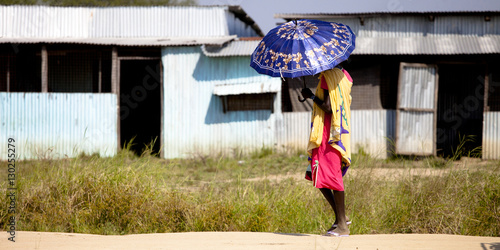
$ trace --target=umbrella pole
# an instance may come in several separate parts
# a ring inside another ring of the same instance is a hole
[[[304,88],[307,88],[305,80],[305,77],[303,76],[301,77],[303,81]],[[298,96],[299,101],[302,102],[306,101],[306,98],[302,99],[301,100],[300,96]]]

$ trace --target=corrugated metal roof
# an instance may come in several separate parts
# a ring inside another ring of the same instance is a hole
[[[449,55],[472,54],[495,54],[500,53],[500,36],[488,36],[480,37],[452,35],[444,35],[440,36],[414,37],[358,37],[356,41],[356,48],[352,55]],[[258,45],[259,41],[234,41],[223,46],[203,46],[204,54],[210,57],[239,56],[250,56]]]
[[[388,10],[386,11],[360,12],[350,12],[312,13],[278,13],[274,15],[274,18],[280,18],[288,20],[297,19],[318,19],[337,17],[335,18],[341,17],[364,16],[391,15],[432,15],[436,16],[453,15],[496,15],[500,14],[500,10],[475,10],[453,11],[413,11],[409,10],[407,11],[403,10],[399,11],[396,10],[392,11]]]
[[[191,37],[224,36],[229,35],[227,26],[226,15],[227,7],[105,7],[63,7],[41,6],[0,6],[0,16],[2,20],[0,28],[1,37],[26,38],[58,38],[62,37],[83,38],[124,37]]]
[[[359,18],[337,18],[323,19],[324,21],[333,22],[340,22],[349,26],[356,35],[356,38],[369,37],[411,37],[452,36],[472,36],[476,37],[487,36],[496,36],[500,35],[500,16],[491,17],[490,21],[485,22],[484,18],[476,16],[456,16],[436,17],[434,21],[429,21],[427,17],[411,16],[383,16],[379,17],[367,17],[361,22]]]
[[[214,42],[209,39],[227,39],[232,35],[237,34],[239,29],[245,29],[239,33],[249,34],[248,26],[240,24],[236,25],[234,20],[228,20],[230,15],[243,15],[244,11],[233,7],[223,6],[198,6],[182,7],[178,6],[132,7],[64,7],[42,6],[0,6],[0,42],[4,43],[13,42],[28,42],[32,39],[37,42],[70,42],[96,44],[145,45],[149,43],[153,45],[178,45],[185,42],[189,44],[223,44],[219,41]],[[248,16],[237,17],[251,27],[256,26]],[[130,43],[125,39],[133,39]],[[165,41],[158,41],[164,37]],[[138,37],[145,40],[136,40]],[[152,38],[148,40],[143,38]]]
[[[350,26],[356,36],[356,48],[352,54],[359,55],[450,55],[473,54],[495,54],[500,53],[500,11],[470,11],[416,12],[383,12],[316,14],[290,14],[278,16],[284,18],[311,18],[334,22],[340,22]],[[431,21],[430,16],[434,16]],[[484,16],[489,16],[488,20]]]
[[[198,45],[207,44],[220,46],[236,38],[236,35],[232,36],[206,37],[184,37],[162,38],[0,38],[0,43],[13,43],[17,44],[30,43],[70,43],[81,44],[104,45],[138,46],[166,46],[189,45]]]
[[[264,36],[263,32],[262,31],[255,21],[249,16],[247,14],[240,6],[235,5],[231,6],[228,6],[230,12],[234,13],[235,17],[236,17],[241,20],[246,24],[250,26],[254,31],[255,29],[255,33],[260,36]]]
[[[480,54],[493,54],[500,53],[500,36],[493,36],[475,37],[471,36],[443,35],[444,36],[424,37],[359,37],[356,41],[356,48],[353,54],[358,55],[440,55]]]
[[[229,95],[251,94],[264,93],[275,93],[281,91],[281,83],[278,81],[271,81],[267,82],[248,83],[238,84],[216,84],[213,91],[214,95],[222,96]]]
[[[228,43],[223,46],[202,46],[202,49],[205,55],[209,57],[214,57],[237,56],[247,56],[251,55],[261,40],[257,40],[255,41],[235,41]]]

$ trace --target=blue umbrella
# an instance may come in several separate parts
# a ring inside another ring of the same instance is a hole
[[[292,78],[316,74],[333,68],[340,63],[348,58],[351,53],[355,48],[355,36],[349,26],[340,23],[328,22],[304,19],[303,20],[291,21],[276,27],[269,31],[256,48],[251,57],[251,66],[259,73],[269,75],[273,77],[285,77]]]

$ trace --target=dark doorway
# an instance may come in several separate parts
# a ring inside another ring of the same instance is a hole
[[[437,154],[446,157],[455,156],[464,156],[480,157],[480,147],[482,143],[483,114],[484,100],[484,80],[485,66],[478,64],[441,64],[439,68],[438,112],[437,129]],[[457,150],[462,152],[457,155]]]
[[[120,142],[122,147],[132,141],[130,145],[130,149],[139,155],[143,153],[145,149],[151,149],[153,153],[159,153],[160,147],[161,123],[161,69],[160,60],[121,60],[120,68]]]

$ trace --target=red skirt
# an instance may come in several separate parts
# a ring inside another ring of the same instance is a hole
[[[331,121],[331,114],[325,114],[325,118],[322,141],[320,147],[313,149],[312,153],[311,162],[312,179],[313,183],[316,188],[326,188],[338,191],[344,191],[344,187],[341,168],[342,164],[342,157],[339,151],[333,148],[328,142],[330,133]]]

